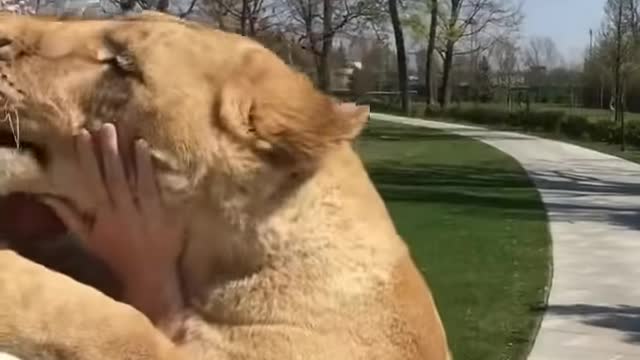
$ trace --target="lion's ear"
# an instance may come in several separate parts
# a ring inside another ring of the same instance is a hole
[[[262,136],[258,132],[255,120],[255,99],[251,91],[251,87],[239,79],[238,81],[228,83],[222,88],[217,101],[217,115],[223,128],[232,136],[257,150],[267,151],[272,149],[272,145]]]
[[[358,105],[354,103],[335,103],[333,111],[335,112],[340,120],[342,129],[340,135],[345,140],[354,140],[359,135],[369,119],[370,111],[370,106]]]
[[[219,117],[222,125],[233,136],[274,159],[298,162],[312,163],[320,158],[330,148],[340,143],[351,141],[359,135],[369,118],[369,107],[356,105],[351,103],[340,103],[317,91],[306,78],[298,77],[287,82],[273,80],[267,83],[250,83],[237,80],[224,86],[220,94],[218,103]]]
[[[256,50],[247,53],[242,60],[241,72],[234,74],[222,88],[217,101],[221,123],[232,134],[273,159],[292,161],[299,163],[312,163],[337,144],[351,141],[359,134],[366,123],[369,113],[368,107],[339,102],[317,90],[305,75],[295,72],[274,55],[262,50]]]

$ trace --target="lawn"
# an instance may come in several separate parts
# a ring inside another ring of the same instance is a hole
[[[538,194],[517,162],[505,154],[477,141],[427,129],[398,125],[372,120],[356,145],[378,189],[384,198],[399,232],[410,245],[414,258],[430,283],[448,333],[450,344],[456,359],[476,360],[525,359],[539,323],[539,313],[533,310],[544,302],[549,277],[550,241],[544,209]]]
[[[640,146],[627,141],[626,150],[622,152],[620,144],[608,143],[586,139],[580,139],[570,138],[560,133],[555,133],[536,131],[529,131],[528,134],[570,143],[604,153],[619,157],[633,162],[640,163]],[[572,108],[557,104],[532,104],[531,109],[537,111],[562,111],[568,114],[583,116],[592,121],[612,118],[610,112],[606,110],[581,108]],[[446,118],[437,118],[429,117],[429,119],[447,122],[461,123],[473,126],[480,126],[496,130],[522,132],[527,132],[520,128],[516,128],[503,124],[475,124],[471,122],[458,119]],[[463,103],[459,106],[463,108],[471,108],[475,107],[500,110],[507,110],[506,105],[493,103],[483,104]],[[423,114],[424,104],[416,102],[412,110],[412,115],[418,118],[424,118]],[[626,113],[625,116],[627,123],[640,121],[640,113]],[[393,108],[379,110],[380,112],[403,116],[400,111]],[[451,107],[454,108],[458,105],[452,104]],[[515,106],[514,111],[519,110]],[[627,133],[630,131],[627,127]]]

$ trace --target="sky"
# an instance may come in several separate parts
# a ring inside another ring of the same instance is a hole
[[[525,17],[522,30],[525,37],[534,36],[550,36],[556,43],[558,48],[567,62],[576,62],[580,60],[589,44],[589,29],[598,30],[603,17],[605,0],[524,0],[523,9]]]

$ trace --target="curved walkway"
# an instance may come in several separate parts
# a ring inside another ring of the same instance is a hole
[[[640,360],[640,165],[615,157],[569,144],[510,132],[491,131],[475,127],[378,114],[371,114],[374,119],[440,129],[480,140],[512,156],[520,162],[536,185],[547,208],[553,242],[553,277],[548,306],[529,360]]]

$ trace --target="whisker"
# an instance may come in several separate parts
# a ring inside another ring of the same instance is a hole
[[[8,122],[9,124],[10,130],[14,139],[15,145],[17,150],[20,150],[21,146],[20,135],[20,119],[18,111],[14,107],[9,104],[7,99],[4,99],[4,103],[0,104],[0,109],[5,110],[5,116],[0,122]]]
[[[11,112],[15,115],[12,117],[10,116],[9,122],[12,134],[13,134],[14,140],[16,147],[17,150],[20,150],[20,144],[21,146],[20,139],[20,118],[18,113],[14,108]],[[15,119],[15,126],[14,124],[13,120],[11,119]]]

